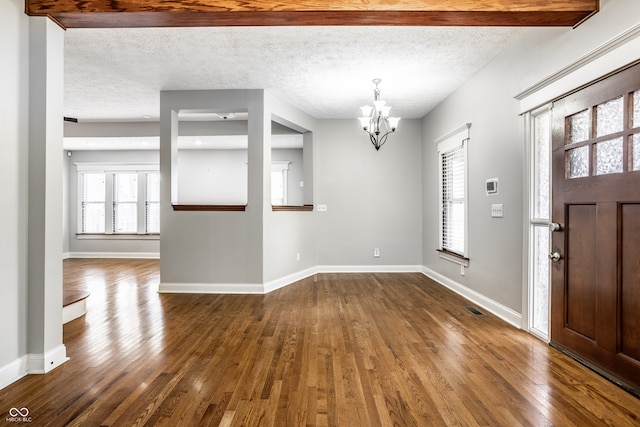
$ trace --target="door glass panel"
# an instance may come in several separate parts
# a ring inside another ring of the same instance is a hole
[[[533,197],[530,215],[530,250],[528,270],[529,274],[528,283],[528,328],[531,333],[546,341],[549,339],[550,311],[550,262],[548,257],[550,242],[548,223],[551,215],[550,208],[551,191],[550,187],[551,175],[550,165],[551,139],[551,113],[548,109],[532,116],[532,144],[531,169],[533,173],[531,189]]]
[[[546,337],[549,329],[549,260],[547,254],[549,250],[549,231],[547,226],[536,226],[534,229],[533,289],[532,296],[533,301],[531,305],[533,310],[532,317],[532,327],[541,334]]]
[[[624,123],[623,116],[623,96],[598,105],[596,108],[596,114],[597,118],[596,125],[596,137],[603,136],[622,131]]]
[[[640,90],[633,92],[633,127],[640,127]]]
[[[623,170],[623,138],[621,137],[615,139],[601,142],[596,144],[596,154],[597,158],[596,163],[596,174],[600,175],[616,173],[621,173]]]
[[[568,121],[569,133],[569,143],[581,142],[587,140],[589,137],[589,110],[585,110],[568,117],[567,116]]]
[[[633,137],[633,170],[636,171],[640,170],[640,134],[634,134]]]
[[[582,146],[568,151],[568,178],[574,178],[585,177],[589,175],[589,146]]]
[[[534,134],[535,160],[534,158],[535,178],[534,198],[535,204],[534,217],[541,219],[548,219],[550,206],[550,187],[549,183],[550,173],[550,161],[549,157],[550,149],[550,126],[549,113],[534,117]]]

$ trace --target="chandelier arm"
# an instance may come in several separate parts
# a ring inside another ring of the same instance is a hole
[[[378,145],[378,149],[384,145],[387,139],[387,137],[389,134],[389,132],[386,132],[380,139],[380,141]]]
[[[374,133],[369,133],[370,140],[373,145],[378,151],[379,147],[377,143],[377,139]]]

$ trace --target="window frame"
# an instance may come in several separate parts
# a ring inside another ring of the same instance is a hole
[[[76,163],[77,175],[77,204],[76,208],[77,214],[76,237],[80,239],[103,238],[158,238],[159,232],[147,232],[146,228],[147,224],[147,174],[152,173],[159,173],[159,163],[138,163],[134,164],[118,163]],[[116,232],[113,225],[115,204],[114,199],[114,187],[115,175],[121,173],[137,173],[137,200],[136,204],[137,214],[137,232]],[[83,232],[83,211],[82,176],[86,173],[105,173],[105,231],[101,233],[89,233]]]
[[[438,250],[440,258],[459,264],[465,267],[469,265],[468,231],[468,212],[469,202],[468,179],[468,143],[470,139],[470,131],[471,123],[467,123],[459,127],[434,141],[437,147],[438,157],[438,166],[439,198],[438,203],[439,209]],[[458,252],[448,249],[445,244],[445,231],[444,216],[445,212],[444,185],[444,176],[443,161],[444,157],[456,150],[462,150],[463,168],[464,173],[462,186],[464,190],[463,201],[463,247],[462,251]]]
[[[144,206],[144,212],[139,212],[138,215],[139,215],[138,219],[139,223],[142,222],[143,226],[144,234],[149,235],[160,235],[160,221],[159,217],[160,213],[160,174],[159,170],[145,170],[141,171],[144,177],[144,182],[140,183],[142,189],[138,190],[143,194],[144,198],[143,202]],[[150,200],[149,195],[149,174],[157,174],[158,178],[158,200]],[[151,205],[158,205],[158,231],[149,231],[149,213]]]

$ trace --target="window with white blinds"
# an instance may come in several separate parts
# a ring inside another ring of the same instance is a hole
[[[134,169],[134,165],[119,165],[77,164],[78,172],[78,234],[158,234],[160,230],[159,208],[160,198],[160,176],[157,165],[142,165],[137,168],[146,170],[127,170]]]
[[[467,147],[470,123],[438,140],[438,149],[440,180],[440,250],[467,258],[467,253],[467,168]]]
[[[442,167],[442,249],[456,253],[460,255],[464,255],[464,230],[465,188],[465,155],[463,146],[461,146],[441,155]]]

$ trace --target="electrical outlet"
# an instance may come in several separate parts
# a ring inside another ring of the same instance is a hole
[[[320,212],[326,212],[327,210],[327,205],[325,204],[318,204],[317,207],[317,211]]]
[[[378,248],[374,248],[373,250],[373,254],[374,258],[379,258],[380,256],[380,249]]]

